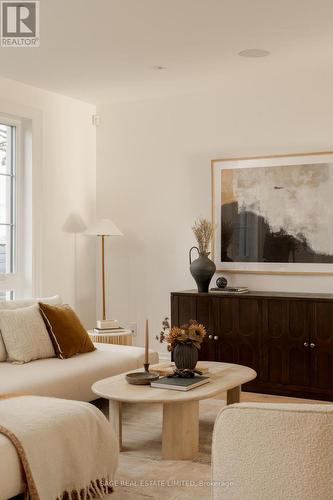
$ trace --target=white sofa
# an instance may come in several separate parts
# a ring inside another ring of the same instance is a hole
[[[95,343],[96,350],[89,353],[77,355],[67,359],[50,358],[42,359],[19,365],[6,362],[0,362],[0,393],[9,392],[23,392],[28,394],[86,401],[91,401],[97,398],[91,390],[92,384],[98,380],[124,372],[136,369],[144,365],[144,349],[140,347],[123,346]],[[59,296],[45,298],[10,301],[0,301],[0,309],[14,309],[31,305],[39,301],[49,303],[54,305],[62,303]],[[150,364],[158,363],[158,356],[156,352],[150,351]]]
[[[143,366],[144,358],[144,349],[139,347],[111,345],[107,344],[95,344],[96,350],[89,353],[77,355],[68,359],[53,358],[37,360],[25,364],[17,365],[6,362],[0,362],[0,393],[9,392],[22,392],[32,395],[48,396],[86,401],[91,401],[98,398],[91,390],[92,384],[98,380],[124,372],[136,369]],[[158,353],[150,351],[150,364],[158,363]]]
[[[212,500],[328,500],[333,498],[333,404],[287,404],[241,403],[225,407],[217,417],[214,428],[212,452]]]
[[[98,380],[124,372],[130,371],[143,366],[144,358],[144,349],[139,347],[125,346],[95,343],[96,350],[90,353],[80,354],[68,359],[49,358],[33,361],[29,363],[17,365],[4,361],[0,363],[0,393],[21,392],[32,395],[47,396],[86,401],[93,401],[97,397],[91,390],[92,384]],[[4,435],[0,434],[0,500],[5,500],[20,493],[22,489],[22,480],[20,464],[15,449],[11,443]],[[0,309],[22,307],[35,303],[39,299],[20,301],[0,302]],[[156,352],[150,351],[149,355],[151,364],[158,363],[158,356]],[[52,299],[51,303],[61,302],[57,299]]]

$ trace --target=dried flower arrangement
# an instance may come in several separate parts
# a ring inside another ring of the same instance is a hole
[[[209,221],[207,219],[199,218],[195,223],[192,229],[198,244],[200,254],[206,256],[210,254],[209,248],[213,235],[214,229],[214,225]]]
[[[162,329],[158,338],[158,336],[155,338],[161,342],[159,343],[168,342],[168,351],[172,351],[177,344],[192,344],[198,349],[200,349],[200,346],[206,334],[206,330],[203,325],[194,320],[190,320],[188,324],[183,325],[179,327],[175,326],[170,329],[170,324],[168,318],[165,318],[162,323]]]
[[[160,334],[158,335],[160,336],[156,335],[156,340],[159,340],[160,343],[162,343],[166,341],[166,335],[167,337],[169,330],[170,332],[170,327],[169,318],[167,317],[166,316],[162,322],[162,328]]]

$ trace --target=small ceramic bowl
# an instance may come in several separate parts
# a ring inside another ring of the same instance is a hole
[[[143,371],[141,372],[135,372],[126,374],[125,378],[128,383],[134,385],[148,385],[153,381],[158,379],[159,378],[159,374],[155,372]]]

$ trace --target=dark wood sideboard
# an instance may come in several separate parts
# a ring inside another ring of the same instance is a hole
[[[333,294],[318,294],[259,292],[250,292],[242,295],[211,293],[199,293],[195,291],[171,292],[171,325],[185,324],[189,319],[195,319],[207,327],[207,335],[199,353],[199,360],[220,361],[241,364],[254,368],[258,375],[256,379],[244,385],[243,390],[255,392],[333,401]]]

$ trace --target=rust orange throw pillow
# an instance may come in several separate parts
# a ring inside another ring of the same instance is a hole
[[[79,353],[86,353],[95,350],[95,348],[87,332],[76,314],[69,305],[64,305],[54,306],[42,303],[39,303],[39,308],[54,346],[57,356],[62,359],[68,358]]]

